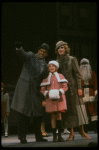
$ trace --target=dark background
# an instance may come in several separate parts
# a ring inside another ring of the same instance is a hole
[[[16,83],[19,77],[22,67],[22,62],[17,56],[15,50],[15,41],[16,41],[18,37],[20,41],[21,40],[23,48],[27,51],[33,51],[35,54],[37,51],[39,46],[43,43],[47,43],[50,45],[51,53],[49,57],[51,56],[53,59],[54,54],[56,35],[56,18],[55,3],[43,3],[45,2],[39,3],[34,2],[30,3],[24,2],[25,3],[19,2],[20,3],[12,2],[4,2],[6,3],[2,3],[2,24],[1,29],[2,35],[1,33],[2,44],[1,48],[2,66],[2,79],[3,81],[11,84],[12,82]]]
[[[46,61],[48,62],[49,60],[56,59],[55,50],[55,44],[60,40],[67,42],[71,50],[71,55],[76,57],[78,60],[78,64],[80,64],[80,60],[85,57],[85,58],[89,59],[92,68],[97,74],[97,3],[93,2],[36,2],[3,2],[1,6],[1,79],[7,86],[9,90],[10,98],[10,105],[11,103],[16,84],[20,75],[22,68],[23,63],[20,58],[16,55],[15,47],[15,43],[18,37],[22,44],[25,51],[31,51],[37,54],[38,47],[43,43],[49,44],[50,48],[50,53]],[[12,126],[15,128],[17,120],[17,114],[11,110],[9,118],[9,125]],[[46,123],[51,123],[47,119]],[[12,128],[11,126],[11,132]]]
[[[62,40],[67,41],[71,50],[71,55],[76,56],[78,60],[78,64],[82,58],[85,57],[89,59],[92,66],[92,68],[97,74],[97,4],[95,3],[71,2],[64,3],[60,2],[7,2],[3,2],[2,4],[1,15],[1,57],[2,81],[6,83],[12,84],[16,84],[22,69],[22,61],[17,57],[15,49],[15,41],[16,41],[18,37],[20,41],[21,40],[23,48],[27,51],[33,51],[35,54],[37,51],[39,46],[44,42],[49,44],[50,46],[50,54],[48,58],[47,57],[47,62],[52,59],[56,59],[56,56],[54,52],[55,50],[55,45],[58,40]]]

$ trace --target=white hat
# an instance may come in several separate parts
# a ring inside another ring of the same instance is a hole
[[[85,62],[89,64],[89,60],[85,58],[84,58],[80,61],[80,65],[81,64]]]
[[[49,61],[48,65],[49,67],[49,64],[54,64],[57,68],[58,70],[59,66],[59,63],[57,61],[51,60],[53,61]]]

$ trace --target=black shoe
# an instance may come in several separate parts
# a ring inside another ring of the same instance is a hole
[[[22,138],[21,140],[20,138],[20,143],[26,144],[27,142],[26,138]]]
[[[57,136],[57,134],[56,134],[54,135],[53,136],[53,142],[57,142],[58,141]]]
[[[58,140],[58,142],[65,142],[65,140],[61,137],[59,137]]]
[[[47,142],[49,140],[42,138],[40,139],[36,139],[36,142]]]

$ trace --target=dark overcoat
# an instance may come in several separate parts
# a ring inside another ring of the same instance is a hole
[[[26,53],[22,47],[18,50],[16,50],[16,51],[18,55],[23,61],[23,66],[21,74],[16,85],[16,86],[12,102],[11,107],[14,110],[23,114],[27,116],[31,116],[32,111],[33,112],[33,116],[42,116],[42,101],[44,97],[43,96],[40,92],[40,84],[43,79],[45,74],[46,74],[47,69],[47,65],[45,61],[45,59],[40,59],[38,55],[39,54],[35,54],[31,51],[27,52]]]

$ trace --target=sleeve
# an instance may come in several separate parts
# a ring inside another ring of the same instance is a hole
[[[65,78],[66,81],[65,82],[61,82],[61,88],[59,90],[62,94],[66,94],[65,93],[68,89],[68,84],[67,86],[68,82],[64,76],[61,74],[60,75],[60,79],[64,80]]]
[[[22,47],[19,49],[16,48],[16,52],[18,56],[19,57],[24,61],[28,60],[31,56],[31,54],[34,58],[34,53],[30,52],[32,51],[26,52],[25,51]]]
[[[62,83],[61,82],[62,88],[59,89],[59,90],[62,94],[66,94],[64,93],[68,90],[68,86],[66,82]]]
[[[40,91],[46,98],[46,96],[48,92],[46,89],[46,86],[42,86]]]
[[[95,72],[93,70],[92,72],[92,76],[93,80],[94,84],[93,82],[94,86],[95,96],[98,94],[97,85],[97,76]]]
[[[78,62],[76,58],[77,57],[73,57],[72,62],[73,70],[76,78],[78,89],[82,89],[81,82],[81,76],[79,68]]]

